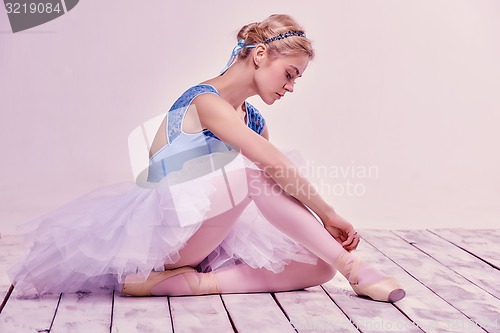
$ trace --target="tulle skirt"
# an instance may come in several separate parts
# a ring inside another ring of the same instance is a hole
[[[187,161],[180,170],[170,173],[158,183],[144,182],[125,182],[99,188],[53,211],[27,223],[24,227],[32,230],[26,234],[33,244],[28,254],[8,271],[16,289],[21,292],[49,293],[86,291],[97,292],[117,289],[127,274],[140,273],[146,278],[150,272],[164,270],[164,264],[175,264],[180,258],[179,252],[207,218],[212,217],[232,208],[247,196],[245,168],[259,169],[252,162],[239,153],[227,152],[210,154]],[[314,255],[273,226],[260,212],[257,206],[252,201],[233,224],[227,236],[196,268],[200,271],[206,272],[245,263],[253,268],[265,268],[278,273],[292,261],[315,264],[317,259]],[[300,156],[290,150],[286,154],[298,166],[301,162]],[[214,208],[214,197],[227,196],[227,204],[223,203]],[[225,193],[221,193],[221,184],[225,185]]]

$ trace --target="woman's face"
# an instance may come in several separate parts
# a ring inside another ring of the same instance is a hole
[[[309,58],[307,55],[281,56],[272,58],[267,55],[260,59],[259,68],[255,73],[255,79],[259,95],[264,102],[269,105],[273,104],[276,100],[280,99],[288,92],[290,93],[294,91],[295,80],[299,77],[301,77],[309,62]]]

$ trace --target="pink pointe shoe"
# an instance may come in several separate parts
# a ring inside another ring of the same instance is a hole
[[[389,302],[393,303],[405,298],[406,293],[395,278],[391,277],[386,277],[372,283],[364,284],[362,285],[358,284],[358,278],[359,268],[361,264],[361,259],[354,255],[344,251],[337,260],[334,267],[348,280],[355,293],[360,296],[366,296],[376,301]]]
[[[196,273],[194,274],[183,275],[191,290],[191,295],[195,295],[219,293],[219,288],[213,272],[207,273],[199,273],[193,268],[189,266],[186,266],[175,269],[157,272],[151,272],[145,282],[143,276],[144,275],[136,274],[126,275],[121,291],[122,294],[133,296],[153,296],[151,293],[151,289],[159,283],[177,275],[187,273]]]

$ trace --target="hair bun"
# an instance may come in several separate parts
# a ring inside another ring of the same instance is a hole
[[[254,22],[243,26],[237,34],[237,41],[243,39],[246,45],[250,45],[262,43],[269,39],[291,31],[297,31],[304,32],[304,30],[291,16],[284,14],[273,14],[261,22]],[[302,37],[292,37],[288,38],[280,38],[275,41],[267,44],[269,53],[275,55],[288,55],[300,53],[305,54],[311,59],[314,57],[314,51],[312,47],[311,42],[308,38]],[[237,58],[244,59],[251,53],[252,49],[246,48],[242,48]]]
[[[258,35],[259,26],[260,22],[253,22],[242,27],[237,35],[237,40],[244,39],[246,42],[246,44],[251,44],[255,42],[257,42],[257,40],[255,39]]]

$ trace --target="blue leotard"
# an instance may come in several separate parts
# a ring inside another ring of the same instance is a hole
[[[159,149],[150,159],[149,164],[148,177],[148,181],[153,182],[158,182],[162,179],[169,173],[180,169],[185,162],[190,159],[215,152],[224,152],[232,149],[225,144],[210,131],[208,129],[195,133],[187,133],[182,130],[182,124],[186,113],[193,100],[199,95],[209,93],[220,96],[218,92],[212,85],[206,84],[200,84],[190,88],[181,95],[169,110],[167,115],[166,132],[168,144]],[[263,131],[265,126],[265,120],[256,108],[249,103],[245,101],[246,111],[247,126],[260,135]]]

